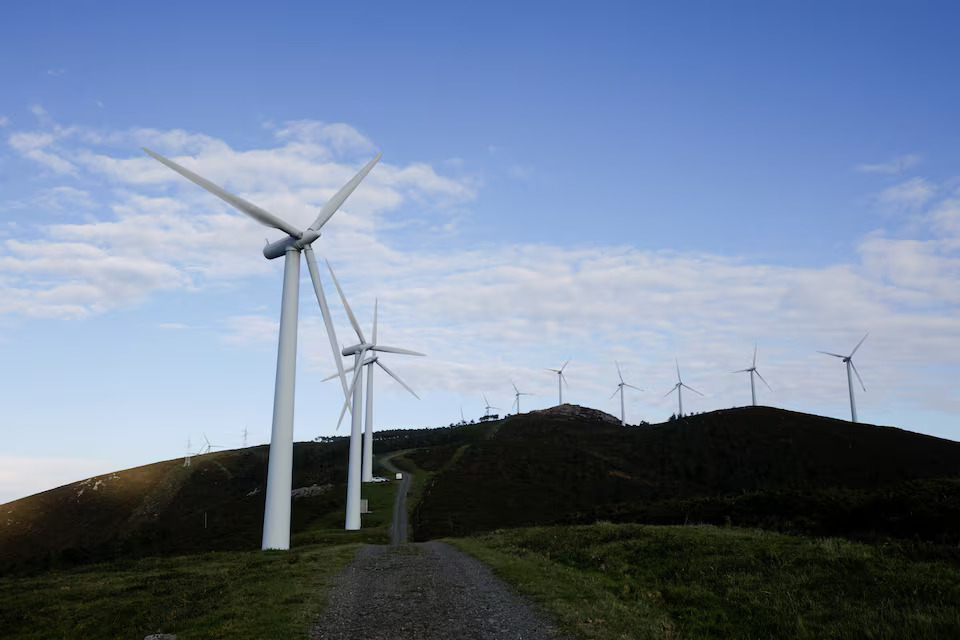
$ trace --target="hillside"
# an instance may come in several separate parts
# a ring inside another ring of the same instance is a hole
[[[267,445],[195,456],[186,468],[180,458],[86,479],[21,499],[0,506],[0,571],[65,566],[99,561],[212,551],[260,549],[268,452]],[[325,517],[335,523],[344,512],[348,438],[340,437],[324,443],[295,443],[293,488],[317,487],[293,500],[291,531],[294,535],[305,530],[309,524]],[[383,431],[377,434],[377,452],[476,441],[490,429],[486,424],[451,428]]]
[[[600,520],[670,524],[689,522],[725,523],[876,540],[887,536],[960,543],[960,444],[898,429],[859,424],[765,407],[724,410],[655,425],[621,427],[614,417],[594,409],[565,405],[488,423],[431,429],[379,431],[374,452],[408,451],[397,462],[423,470],[411,522],[418,540],[525,525],[590,523]],[[259,549],[268,451],[267,446],[195,456],[189,468],[177,459],[84,480],[0,506],[0,571],[40,569],[88,562],[209,551]],[[344,506],[348,439],[339,437],[329,442],[295,444],[293,488],[319,487],[293,501],[293,539],[321,520],[325,531],[340,526]]]
[[[466,447],[455,461],[434,477],[413,517],[417,539],[466,534],[502,527],[604,520],[669,524],[700,521],[739,524],[864,538],[917,536],[934,541],[955,541],[960,526],[960,444],[895,428],[866,425],[766,407],[751,407],[717,411],[660,424],[624,428],[600,412],[567,406],[502,419],[493,437]]]

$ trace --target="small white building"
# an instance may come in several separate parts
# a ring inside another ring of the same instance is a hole
[[[398,473],[400,472],[396,473],[396,480],[402,480],[402,473]]]

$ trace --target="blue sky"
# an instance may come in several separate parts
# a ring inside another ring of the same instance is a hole
[[[860,419],[958,440],[960,311],[960,148],[955,134],[960,88],[952,79],[960,50],[952,31],[960,12],[952,3],[810,2],[553,3],[326,6],[316,3],[172,3],[149,9],[129,3],[44,3],[7,7],[0,28],[0,344],[5,425],[0,460],[0,502],[96,474],[182,455],[187,440],[239,447],[246,427],[251,444],[269,440],[281,265],[261,258],[263,238],[279,239],[141,153],[147,145],[303,227],[332,192],[378,151],[385,158],[329,224],[315,248],[333,263],[361,322],[370,327],[374,297],[380,297],[381,341],[426,352],[427,359],[391,357],[388,364],[422,395],[419,402],[382,376],[376,381],[378,427],[437,426],[483,414],[482,391],[497,407],[511,406],[511,382],[536,395],[523,399],[523,409],[555,405],[556,381],[544,369],[571,359],[565,400],[617,413],[615,358],[630,382],[648,391],[627,395],[628,421],[661,421],[671,414],[674,355],[687,381],[706,397],[685,397],[685,410],[703,411],[749,403],[749,381],[728,372],[746,367],[758,340],[760,371],[775,390],[759,389],[761,403],[836,417],[849,416],[843,366],[815,350],[846,352],[870,330],[856,361],[868,389],[857,397]],[[300,441],[332,433],[342,399],[336,386],[319,383],[334,367],[307,280],[303,281],[295,435]],[[341,343],[353,338],[341,308],[332,301]]]

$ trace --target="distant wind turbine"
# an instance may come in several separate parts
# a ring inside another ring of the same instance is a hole
[[[682,398],[682,388],[686,388],[702,396],[703,394],[682,382],[682,380],[677,359],[675,359],[678,381],[674,386],[664,397],[668,396],[676,390],[678,394],[678,417],[683,417]]]
[[[546,368],[546,370],[557,373],[558,377],[559,403],[559,405],[563,405],[562,396],[562,384],[568,384],[564,375],[563,376],[563,371],[569,362],[570,360],[568,359],[561,368],[557,369]]]
[[[213,448],[224,448],[220,445],[211,444],[209,440],[205,434],[203,434],[204,441],[206,442],[206,448],[202,449],[202,453],[211,453]]]
[[[519,399],[521,395],[533,395],[529,393],[521,392],[517,389],[515,384],[511,383],[515,391],[515,402],[511,407],[511,411],[516,406],[517,414],[521,413],[520,412]]]
[[[755,343],[755,347],[752,366],[749,368],[732,372],[732,373],[749,372],[750,374],[750,380],[752,400],[752,407],[757,405],[756,399],[754,377],[754,372],[761,379],[768,388],[772,391],[769,385],[762,377],[756,367],[757,347]]]
[[[643,391],[641,388],[625,383],[621,371],[619,367],[619,363],[615,361],[620,382],[617,386],[617,388],[610,397],[611,400],[617,393],[620,393],[621,413],[621,422],[622,426],[626,426],[625,419],[625,413],[623,391],[624,387],[628,387],[636,390]]]
[[[852,360],[853,356],[858,350],[869,334],[868,332],[860,341],[849,355],[845,356],[828,352],[819,351],[817,352],[835,357],[840,358],[846,365],[852,422],[857,423],[857,418],[854,390],[852,380],[851,369],[856,375],[865,393],[865,387],[859,374]]]
[[[419,398],[413,390],[379,360],[375,354],[368,359],[364,359],[367,352],[386,352],[420,356],[424,354],[410,350],[376,344],[377,318],[377,303],[375,303],[375,310],[372,342],[368,343],[335,275],[328,261],[328,268],[350,322],[356,333],[360,342],[356,345],[344,348],[341,353],[345,357],[354,355],[353,378],[337,423],[338,429],[348,407],[352,407],[351,437],[349,451],[347,502],[345,530],[356,530],[361,528],[360,516],[361,510],[360,486],[364,476],[364,464],[372,482],[372,392],[368,386],[367,407],[368,418],[367,425],[367,436],[361,444],[362,398],[362,367],[375,363],[418,399]],[[368,372],[368,385],[372,380],[372,367]]]
[[[486,404],[485,411],[485,417],[486,417],[492,414],[490,414],[490,409],[497,409],[499,410],[500,408],[492,406],[490,404],[485,395],[483,393],[483,397]]]

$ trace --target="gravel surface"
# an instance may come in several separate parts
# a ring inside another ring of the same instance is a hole
[[[310,640],[423,640],[512,639],[536,640],[557,639],[550,622],[544,615],[534,611],[531,603],[493,575],[487,566],[442,542],[433,542],[392,546],[368,546],[361,548],[353,562],[331,585],[329,605],[311,631]]]
[[[391,545],[397,545],[407,542],[408,519],[406,501],[413,477],[409,472],[402,472],[402,478],[397,488],[394,505],[393,515],[390,527],[391,539]],[[392,455],[382,459],[383,466],[390,472],[395,474],[401,471],[392,464]]]

